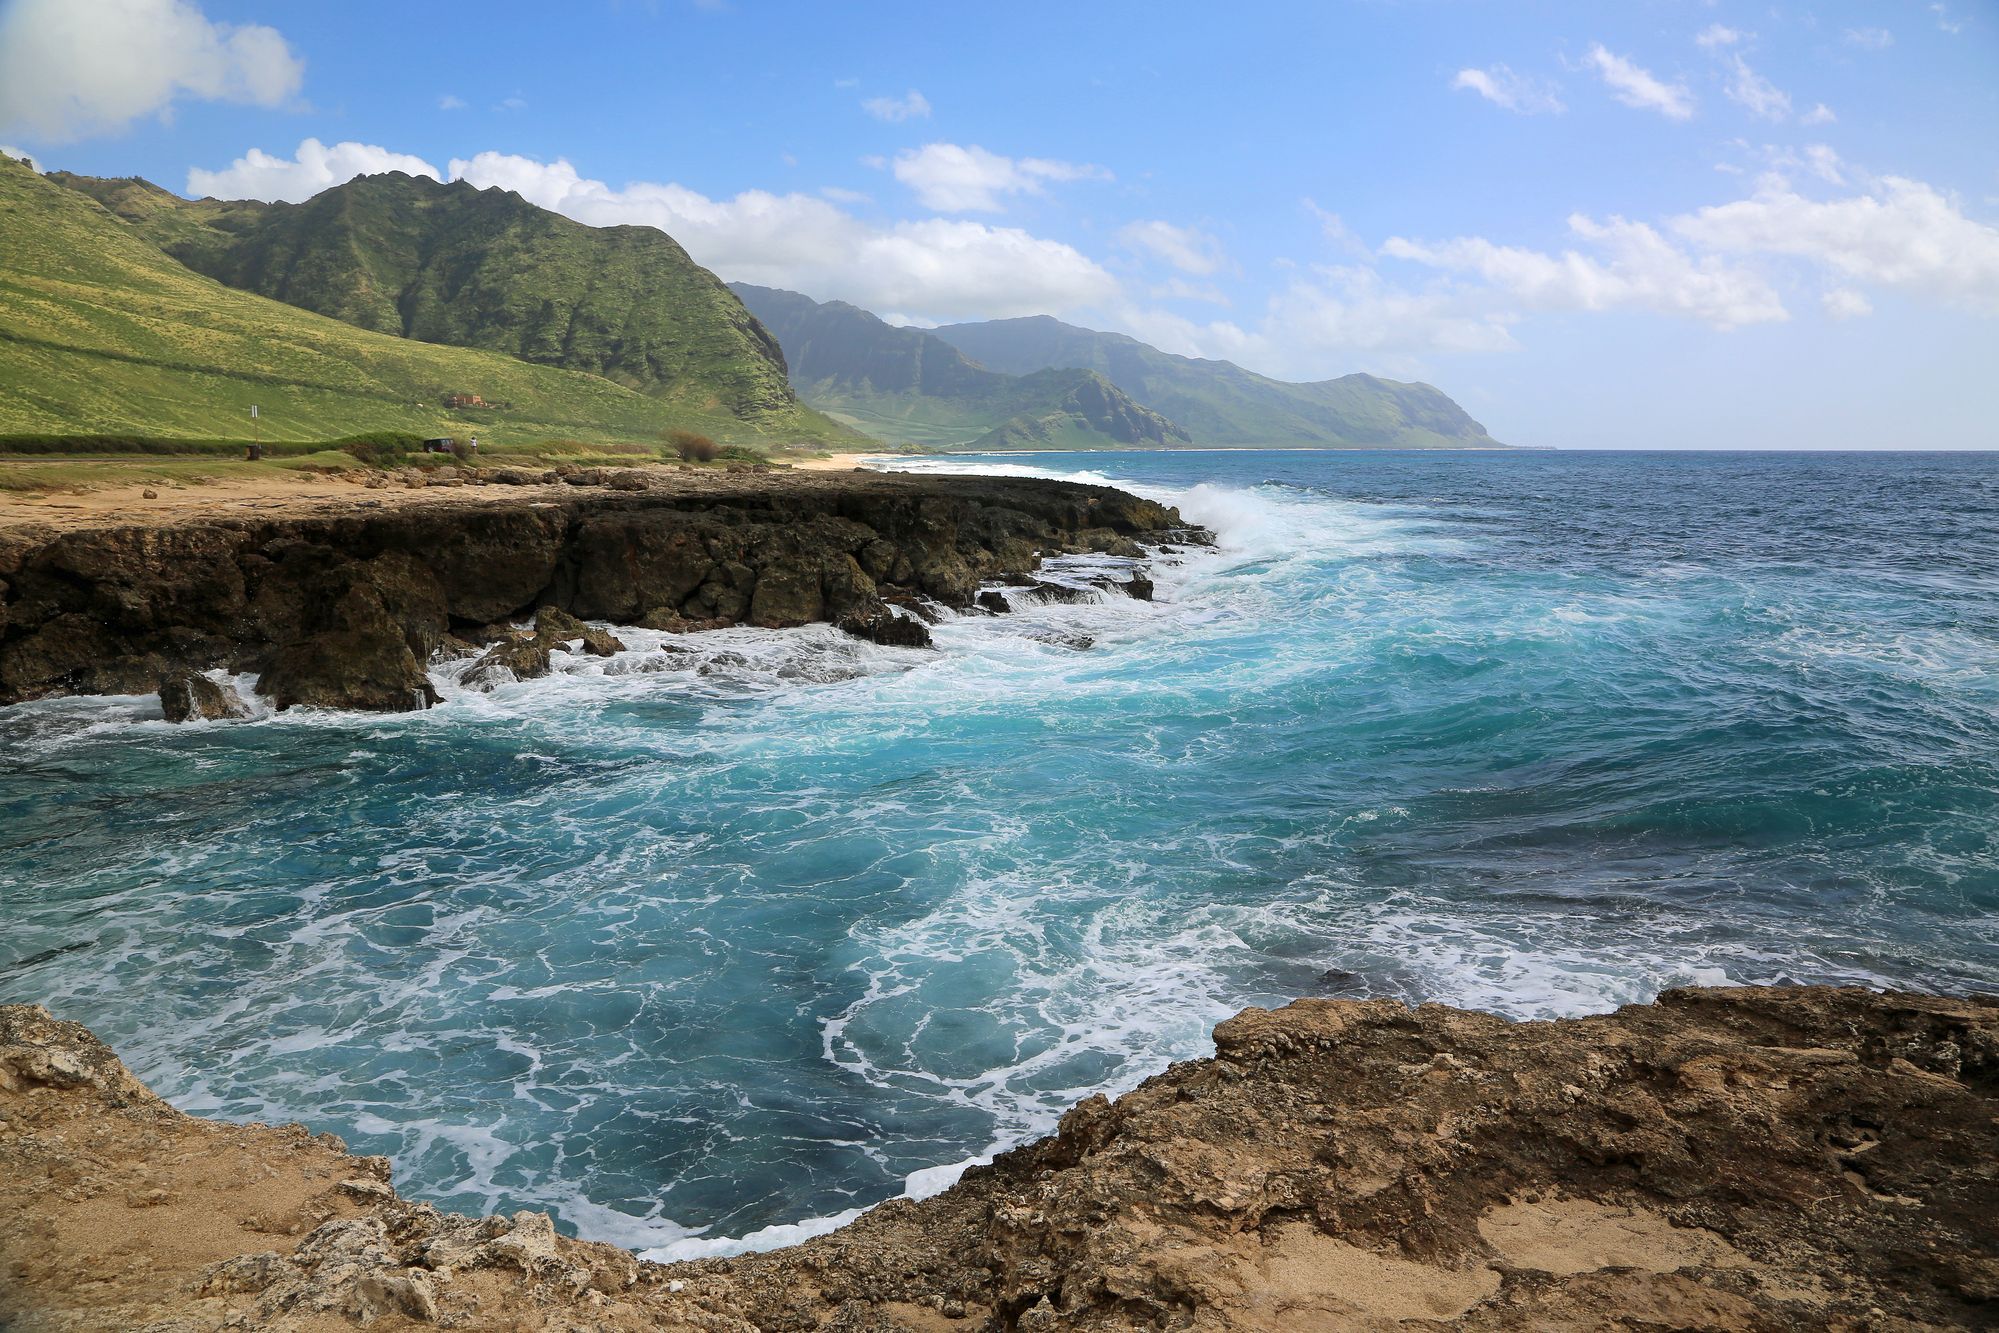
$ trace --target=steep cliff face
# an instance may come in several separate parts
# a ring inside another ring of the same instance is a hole
[[[395,711],[422,707],[433,698],[424,667],[449,633],[477,631],[544,606],[615,623],[795,625],[825,620],[870,637],[909,632],[888,612],[885,599],[916,594],[959,608],[970,605],[982,578],[1030,571],[1040,555],[1086,549],[1140,555],[1139,539],[1167,537],[1182,524],[1173,511],[1115,490],[1056,482],[863,474],[708,478],[635,472],[577,477],[637,488],[558,485],[384,508],[356,501],[307,517],[209,519],[64,531],[0,530],[0,705],[51,694],[152,692],[177,671],[218,666],[261,673],[259,689],[278,702]]]
[[[934,1199],[885,1203],[842,1231],[783,1251],[665,1267],[556,1234],[545,1215],[463,1218],[396,1198],[386,1159],[349,1157],[331,1134],[212,1123],[179,1114],[148,1092],[84,1029],[27,1006],[0,1006],[0,1322],[13,1329],[410,1328],[1012,1333],[1017,1330],[1672,1329],[1914,1329],[1992,1327],[1999,1284],[1999,1003],[1819,988],[1680,991],[1603,1017],[1514,1025],[1488,1015],[1386,1002],[1314,1001],[1245,1012],[1216,1029],[1216,1057],[1175,1066],[1115,1103],[1093,1096],[1068,1113],[1057,1135],[1006,1154]]]

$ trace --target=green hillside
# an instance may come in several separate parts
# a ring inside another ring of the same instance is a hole
[[[59,173],[50,178],[96,198],[177,260],[221,282],[381,333],[500,352],[536,363],[589,372],[636,390],[726,412],[752,422],[796,411],[777,344],[714,275],[695,263],[671,237],[651,226],[589,227],[529,203],[516,193],[393,173],[357,178],[298,204],[183,199],[141,180],[101,180]]]
[[[1125,335],[1087,330],[1043,316],[947,326],[931,331],[981,365],[1017,375],[1052,367],[1096,370],[1137,402],[1185,427],[1198,444],[1348,447],[1498,447],[1484,429],[1445,394],[1429,385],[1396,382],[1361,373],[1309,384],[1274,380],[1225,361],[1193,359],[1166,353]]]
[[[871,313],[843,302],[819,302],[798,293],[738,283],[730,287],[782,346],[794,388],[804,400],[883,439],[938,448],[1071,448],[1166,447],[1187,442],[1187,434],[1171,421],[1132,402],[1104,378],[1086,370],[1046,369],[1023,375],[997,373],[974,363],[957,349],[919,329],[893,327]]]
[[[375,333],[220,284],[179,264],[89,197],[0,155],[0,397],[0,433],[118,433],[178,437],[241,437],[249,432],[248,408],[258,404],[265,439],[325,439],[373,429],[480,435],[501,444],[574,436],[600,441],[654,442],[665,428],[687,428],[744,443],[853,438],[844,429],[800,406],[740,418],[720,394],[652,397],[593,374],[527,363],[495,352],[444,346]],[[498,408],[447,412],[441,402],[447,393],[476,394]]]

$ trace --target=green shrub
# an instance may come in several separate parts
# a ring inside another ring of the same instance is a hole
[[[414,453],[420,451],[424,437],[411,433],[387,431],[379,431],[348,436],[333,442],[332,447],[347,453],[367,466],[392,467],[404,465]]]

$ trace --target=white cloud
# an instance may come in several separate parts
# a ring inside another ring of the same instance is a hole
[[[1734,54],[1729,57],[1729,67],[1732,76],[1726,90],[1728,97],[1760,117],[1772,120],[1783,120],[1791,113],[1790,97],[1750,67],[1742,56]]]
[[[1929,9],[1936,21],[1937,27],[1943,32],[1954,35],[1963,32],[1963,23],[1956,19],[1944,3],[1931,3]]]
[[[1197,229],[1180,227],[1161,220],[1148,220],[1129,223],[1117,233],[1119,240],[1132,249],[1146,251],[1185,273],[1201,276],[1213,275],[1228,263],[1221,244],[1216,237]]]
[[[1781,178],[1771,178],[1755,196],[1672,219],[1670,228],[1682,238],[1715,253],[1787,255],[1818,264],[1849,280],[1899,288],[1999,315],[1999,229],[1965,216],[1956,201],[1922,182],[1892,176],[1869,182],[1863,193],[1839,199],[1815,200],[1802,195]]]
[[[920,91],[911,89],[902,98],[886,97],[877,97],[864,100],[861,105],[870,116],[885,122],[898,123],[917,118],[928,118],[933,110],[931,104]]]
[[[1598,254],[1569,249],[1555,255],[1469,236],[1435,244],[1390,237],[1381,253],[1442,270],[1473,275],[1525,308],[1552,311],[1640,310],[1691,317],[1723,329],[1788,318],[1778,294],[1760,276],[1711,257],[1693,257],[1646,224],[1613,217],[1603,223],[1578,213],[1569,218],[1570,230]]]
[[[1117,296],[1118,283],[1106,270],[1070,246],[1016,229],[965,220],[931,219],[874,226],[820,197],[753,190],[720,201],[678,184],[632,183],[620,190],[581,176],[565,159],[549,163],[489,151],[450,163],[450,178],[515,190],[531,201],[590,225],[638,224],[661,228],[681,243],[697,261],[727,278],[799,290],[823,299],[844,299],[870,309],[905,311],[913,318],[985,318],[1074,311],[1104,304]]]
[[[1862,294],[1849,288],[1835,288],[1825,292],[1821,299],[1822,306],[1829,317],[1841,321],[1871,314],[1873,310],[1871,302]]]
[[[1585,57],[1585,65],[1595,70],[1619,101],[1630,107],[1657,111],[1671,119],[1688,120],[1694,114],[1694,102],[1691,92],[1682,84],[1668,84],[1626,58],[1610,52],[1599,43],[1592,45]]]
[[[924,206],[943,212],[1001,211],[1001,195],[1042,193],[1045,183],[1092,179],[1111,180],[1111,173],[1101,167],[1039,158],[1012,159],[977,146],[935,143],[897,154],[892,167],[896,179],[911,188]]]
[[[1201,302],[1226,307],[1234,304],[1229,296],[1216,285],[1198,283],[1176,276],[1150,289],[1150,295],[1156,299],[1166,299]]]
[[[1805,162],[1818,177],[1834,185],[1845,184],[1839,156],[1830,146],[1823,144],[1808,145],[1805,151]]]
[[[32,156],[27,151],[8,145],[0,144],[0,154],[14,160],[24,162],[35,166]]]
[[[181,97],[276,106],[297,95],[303,83],[303,64],[280,34],[269,26],[212,24],[192,0],[15,0],[0,13],[0,126],[56,141],[118,131],[142,116],[168,112]]]
[[[1847,28],[1844,33],[1844,39],[1848,44],[1865,49],[1874,50],[1883,50],[1893,45],[1894,37],[1891,31],[1879,27]]]
[[[852,205],[869,204],[873,202],[873,197],[863,192],[836,186],[822,186],[818,192],[821,196],[834,202]]]
[[[1821,102],[1816,104],[1800,118],[1800,124],[1807,126],[1816,126],[1834,123],[1838,120],[1836,114],[1825,104]]]
[[[1560,113],[1566,109],[1553,87],[1543,81],[1515,74],[1507,65],[1497,64],[1486,69],[1466,68],[1458,71],[1451,85],[1454,90],[1468,90],[1505,109],[1523,114]]]
[[[293,158],[279,158],[254,147],[223,170],[190,169],[186,191],[192,196],[298,202],[360,175],[397,171],[442,179],[436,167],[420,158],[377,146],[348,141],[329,146],[314,138],[302,140]]]
[[[442,111],[453,111],[466,109],[468,105],[466,101],[453,94],[442,94],[438,99],[438,108]]]
[[[1696,36],[1695,42],[1704,49],[1713,49],[1734,45],[1741,41],[1743,34],[1739,31],[1715,22]]]

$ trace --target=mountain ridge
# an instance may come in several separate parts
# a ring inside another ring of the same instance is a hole
[[[648,396],[589,373],[535,364],[490,351],[435,344],[373,332],[219,283],[177,262],[96,199],[0,155],[0,304],[9,314],[0,331],[0,434],[118,433],[157,438],[238,438],[249,432],[251,406],[263,408],[257,426],[265,440],[326,439],[375,429],[442,435],[476,432],[497,442],[578,437],[656,445],[667,429],[693,428],[727,441],[853,440],[853,434],[800,405],[745,421],[712,400]],[[444,399],[460,392],[503,405],[475,412],[446,409]],[[122,192],[136,200],[165,192],[124,182]]]
[[[730,287],[782,346],[793,389],[814,406],[846,416],[864,428],[896,442],[930,447],[983,449],[1168,447],[1188,441],[1188,434],[1175,423],[1135,403],[1102,376],[1088,369],[1048,368],[1017,375],[993,371],[972,361],[956,348],[922,330],[895,326],[846,301],[820,302],[796,292],[733,282]]]
[[[1196,443],[1206,445],[1312,445],[1328,447],[1504,448],[1447,395],[1427,384],[1398,382],[1363,373],[1317,382],[1287,382],[1262,375],[1227,361],[1193,358],[1164,352],[1128,335],[1087,329],[1045,315],[948,325],[928,331],[988,369],[1018,374],[1051,367],[1094,369],[1138,403],[1182,425]]]
[[[104,179],[55,172],[49,179],[96,200],[173,259],[224,284],[386,335],[499,352],[530,363],[586,371],[638,392],[716,409],[750,422],[780,420],[797,409],[779,344],[724,285],[663,231],[641,226],[590,227],[534,205],[516,193],[392,172],[354,178],[297,204],[239,200],[187,200],[138,178]]]

